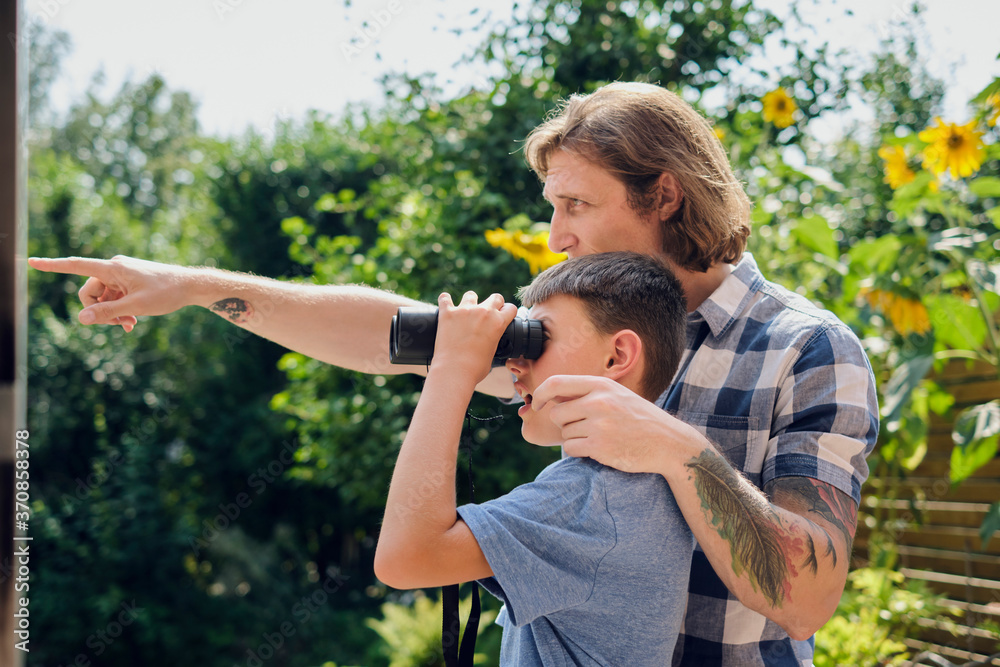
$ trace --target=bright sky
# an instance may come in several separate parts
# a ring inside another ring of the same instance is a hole
[[[379,101],[378,77],[386,71],[438,72],[440,82],[454,91],[483,83],[483,74],[463,62],[481,37],[468,33],[459,38],[453,29],[473,27],[486,17],[491,24],[509,20],[514,0],[476,0],[466,3],[443,0],[352,0],[349,7],[341,0],[57,0],[24,0],[28,15],[70,34],[74,48],[63,64],[64,73],[53,90],[53,104],[57,110],[80,98],[97,70],[103,68],[108,82],[103,90],[108,97],[128,75],[137,80],[159,71],[171,88],[190,91],[200,103],[199,117],[205,130],[222,136],[240,132],[249,124],[267,131],[276,118],[300,117],[308,108],[337,113],[348,101]],[[1000,0],[925,0],[932,71],[949,82],[945,114],[955,121],[966,119],[965,101],[1000,73]],[[812,0],[798,2],[804,18],[818,27],[815,41],[829,40],[834,47],[846,47],[861,55],[873,49],[881,37],[891,34],[893,21],[910,6],[909,0]],[[787,12],[788,0],[757,0],[783,17]],[[378,34],[365,45],[363,30]]]
[[[74,49],[64,62],[65,75],[53,91],[53,105],[61,109],[80,96],[99,67],[106,71],[108,95],[129,75],[138,80],[155,71],[162,74],[171,88],[189,90],[199,102],[203,129],[223,135],[241,131],[247,124],[269,128],[276,117],[300,116],[308,109],[337,112],[349,101],[379,100],[379,75],[388,71],[456,73],[454,64],[480,40],[459,39],[452,29],[475,26],[487,14],[495,21],[510,18],[512,0],[478,0],[470,4],[430,0],[354,0],[349,8],[340,0],[24,0],[27,12],[70,34]],[[367,46],[357,32],[361,29],[378,35]],[[471,73],[464,74],[465,86],[475,83]]]

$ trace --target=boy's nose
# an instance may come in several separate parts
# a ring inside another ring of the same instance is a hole
[[[505,365],[508,370],[516,375],[520,376],[525,372],[528,361],[522,357],[510,358],[506,361]]]

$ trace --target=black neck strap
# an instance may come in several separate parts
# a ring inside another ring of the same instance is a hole
[[[479,586],[473,581],[472,606],[464,633],[459,644],[460,626],[459,603],[459,584],[442,587],[443,616],[442,625],[442,644],[446,667],[473,667],[474,654],[481,613]],[[474,441],[472,429],[472,421],[489,421],[503,419],[503,415],[486,418],[476,417],[467,411],[464,433],[460,445],[466,449],[467,457],[467,477],[470,502],[475,502],[472,468],[472,457]]]

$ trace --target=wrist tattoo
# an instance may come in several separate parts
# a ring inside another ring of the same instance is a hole
[[[221,300],[211,305],[210,309],[214,312],[228,319],[232,322],[238,324],[245,324],[249,322],[254,314],[253,306],[247,301],[243,299],[234,297]]]

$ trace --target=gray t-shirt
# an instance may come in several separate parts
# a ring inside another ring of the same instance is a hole
[[[536,479],[501,497],[479,505],[464,505],[457,511],[471,529],[495,575],[479,583],[506,604],[496,622],[504,626],[500,664],[505,665],[668,665],[686,608],[689,572],[694,540],[665,480],[660,475],[623,473],[589,459],[565,458],[547,467]]]

